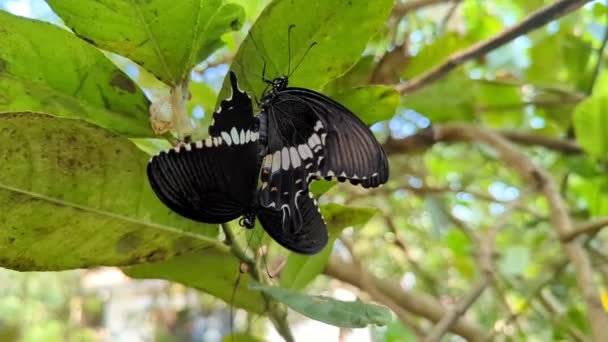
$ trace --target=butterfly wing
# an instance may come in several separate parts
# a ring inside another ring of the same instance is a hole
[[[163,151],[152,158],[147,167],[147,175],[152,188],[163,203],[179,214],[186,217],[197,221],[209,223],[221,223],[229,221],[243,215],[250,206],[257,181],[257,146],[253,141],[247,144],[227,145],[224,140],[210,138],[206,140],[179,146],[167,151]]]
[[[360,184],[366,188],[379,186],[388,180],[389,172],[389,167],[386,155],[381,146],[367,126],[352,112],[340,104],[326,96],[308,89],[296,88],[288,88],[282,91],[277,95],[281,100],[275,102],[274,108],[279,116],[281,112],[288,112],[293,103],[300,102],[321,121],[323,128],[327,135],[322,139],[325,152],[325,157],[320,165],[320,176],[325,177],[337,177],[339,181],[349,180],[354,184]]]
[[[284,247],[295,252],[308,255],[317,253],[325,247],[328,241],[328,235],[325,223],[319,211],[315,201],[310,197],[308,192],[303,192],[296,196],[296,209],[292,215],[299,216],[299,220],[294,221],[285,207],[283,210],[277,210],[270,208],[261,207],[256,210],[260,221],[266,232],[278,243]],[[302,224],[296,225],[296,221]]]
[[[151,159],[147,168],[147,174],[152,188],[164,204],[181,215],[197,221],[212,223],[221,223],[229,221],[243,214],[251,206],[257,183],[258,169],[257,144],[258,134],[249,97],[237,87],[236,75],[230,74],[232,96],[221,102],[219,110],[213,114],[214,122],[210,128],[210,135],[206,140],[188,144],[182,144],[167,151],[163,151]]]

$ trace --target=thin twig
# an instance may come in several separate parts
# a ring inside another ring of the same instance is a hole
[[[604,36],[600,47],[598,51],[598,59],[594,69],[591,76],[590,82],[586,90],[586,94],[591,95],[592,93],[600,73],[603,62],[603,58],[605,49],[608,44],[608,25],[604,32]],[[606,12],[606,20],[608,24],[608,12]]]
[[[405,83],[396,85],[396,89],[402,94],[407,94],[419,90],[444,76],[451,71],[462,64],[466,61],[479,57],[519,37],[579,8],[591,0],[559,0],[538,10],[531,14],[515,25],[502,31],[493,37],[478,43],[462,51],[457,52],[453,54],[444,62],[438,65],[427,72]]]
[[[427,272],[420,266],[416,260],[412,258],[407,247],[402,238],[394,222],[390,216],[384,216],[386,225],[393,234],[395,239],[395,244],[402,252],[407,261],[410,265],[417,276],[419,276],[426,285],[431,293],[436,296],[438,294],[436,286],[437,282],[433,275],[432,275]]]
[[[452,0],[452,4],[445,15],[441,22],[439,26],[438,33],[441,34],[444,32],[450,20],[456,11],[458,7],[462,2],[462,0]]]
[[[439,341],[445,333],[457,319],[465,313],[472,304],[476,301],[486,288],[489,282],[488,278],[486,276],[482,276],[481,278],[471,290],[468,295],[463,298],[456,306],[453,310],[449,311],[435,326],[431,332],[423,341],[428,342],[432,342]]]
[[[413,1],[408,1],[404,3],[399,3],[394,6],[392,11],[392,15],[396,16],[401,17],[410,12],[421,9],[425,7],[428,7],[436,5],[440,5],[448,2],[452,0],[415,0]]]
[[[596,234],[601,230],[607,226],[608,226],[608,218],[604,217],[583,223],[575,226],[572,230],[565,234],[560,237],[563,242],[569,242],[573,240],[577,237],[581,235]]]

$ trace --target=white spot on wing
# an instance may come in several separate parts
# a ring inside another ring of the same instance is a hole
[[[281,165],[281,152],[279,151],[275,151],[273,155],[272,166],[272,172],[274,172],[278,171]]]
[[[203,147],[203,141],[197,141],[196,143],[196,147],[200,149],[201,148]]]
[[[313,154],[309,147],[305,144],[302,144],[298,146],[298,151],[300,155],[300,156],[303,160],[314,157],[313,156]]]
[[[249,143],[251,139],[251,131],[249,130],[247,130],[245,136],[245,143]]]
[[[281,152],[282,158],[282,169],[285,170],[289,169],[290,163],[290,156],[287,147],[284,147]]]
[[[240,144],[244,144],[246,143],[245,136],[245,131],[243,130],[241,130],[239,140]]]
[[[292,166],[293,164],[293,168],[296,168],[300,166],[301,164],[300,158],[297,151],[295,147],[290,147],[289,152],[290,152],[291,162]]]
[[[239,139],[239,135],[237,129],[234,127],[233,127],[230,132],[231,137],[232,141],[235,145],[238,145],[240,143]]]
[[[232,141],[230,135],[226,132],[221,132],[221,136],[222,138],[226,143],[229,147],[232,143]]]
[[[327,176],[332,177],[336,174],[334,172],[330,170],[329,172],[328,170]]]
[[[205,141],[205,146],[207,147],[211,147],[213,144],[212,138],[210,137],[208,137]]]
[[[323,127],[322,123],[320,122],[322,121],[318,121],[315,123],[314,130],[317,131],[318,131],[322,129]]]

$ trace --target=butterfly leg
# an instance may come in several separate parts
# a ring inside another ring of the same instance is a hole
[[[243,215],[239,221],[239,225],[248,229],[250,229],[254,228],[255,224],[255,220],[256,218],[255,213],[251,212],[249,212],[244,215]]]

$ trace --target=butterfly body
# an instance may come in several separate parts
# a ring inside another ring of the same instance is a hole
[[[335,177],[371,188],[387,181],[388,165],[384,152],[367,127],[349,110],[320,93],[305,89],[288,87],[288,77],[279,77],[272,81],[270,89],[262,96],[259,115],[254,116],[251,100],[245,92],[239,89],[235,73],[230,73],[231,97],[220,102],[220,108],[214,113],[207,140],[179,145],[152,158],[147,171],[151,186],[163,203],[181,215],[197,221],[209,223],[222,223],[241,217],[241,226],[253,228],[257,217],[268,234],[281,245],[293,251],[304,254],[318,253],[329,242],[326,225],[307,187],[314,180]]]

